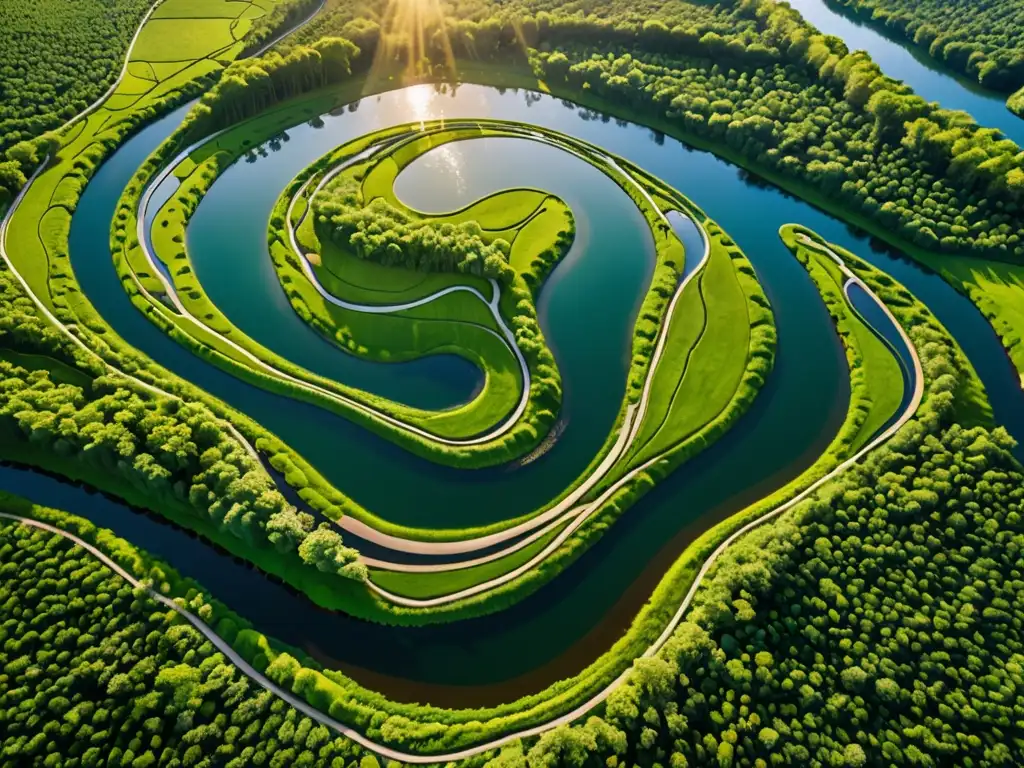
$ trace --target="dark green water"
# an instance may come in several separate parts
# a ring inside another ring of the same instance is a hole
[[[557,495],[587,467],[612,428],[624,392],[632,328],[653,269],[653,242],[637,208],[610,178],[566,152],[535,142],[510,139],[483,139],[448,145],[424,158],[447,169],[436,177],[419,162],[400,176],[399,190],[412,206],[449,211],[501,189],[532,185],[560,195],[572,208],[578,229],[574,245],[542,290],[538,306],[542,327],[555,353],[564,382],[562,418],[566,426],[557,444],[540,459],[516,470],[450,471],[411,456],[343,419],[331,418],[330,428],[307,432],[305,423],[266,425],[300,450],[329,479],[367,509],[391,521],[423,527],[458,527],[488,523],[530,512]],[[266,250],[265,225],[279,192],[300,169],[338,144],[385,126],[379,110],[368,105],[339,117],[326,116],[323,128],[301,125],[289,130],[290,140],[267,157],[234,165],[215,183],[199,207],[188,231],[188,247],[197,275],[215,304],[248,335],[305,367],[348,383],[349,368],[369,365],[339,352],[309,329],[288,306]],[[390,393],[414,390],[420,383],[407,377],[403,366],[369,364]],[[399,475],[410,482],[381,482],[387,474]],[[359,450],[339,455],[338,445],[359,446]]]
[[[612,121],[549,98],[464,85],[454,97],[393,94],[365,101],[336,119],[339,123],[372,112],[381,123],[408,121],[410,104],[426,104],[428,118],[442,112],[450,117],[492,116],[537,123],[587,140],[626,157],[677,186],[724,226],[753,261],[775,308],[780,340],[776,369],[750,412],[719,442],[680,469],[625,514],[612,531],[551,584],[502,614],[443,627],[406,629],[376,627],[322,611],[207,546],[184,544],[186,536],[115,504],[79,496],[54,480],[8,470],[1,477],[5,488],[90,517],[163,556],[184,572],[197,575],[215,594],[270,634],[349,669],[354,677],[398,697],[458,704],[498,701],[574,673],[613,644],[674,558],[706,527],[782,484],[812,462],[835,433],[849,394],[837,340],[818,296],[803,270],[776,236],[780,224],[802,223],[890,272],[924,300],[956,335],[985,380],[999,417],[1018,435],[1024,434],[1024,401],[998,340],[972,305],[936,276],[871,247],[840,223],[804,203],[755,182],[729,164],[634,125]],[[323,412],[245,385],[187,353],[143,319],[128,302],[115,276],[107,247],[107,232],[116,199],[135,168],[180,119],[180,113],[152,125],[121,148],[88,187],[72,221],[71,260],[85,293],[120,334],[156,359],[263,422],[324,469],[347,492],[365,470],[375,473],[381,509],[400,510],[410,491],[401,486],[424,482],[417,499],[435,510],[455,509],[458,487],[499,483],[500,494],[537,492],[513,473],[458,473],[419,462],[369,434]],[[252,219],[248,225],[262,234],[266,219],[247,206],[223,212]],[[585,333],[571,344],[609,347],[607,340]],[[607,215],[615,227],[634,227],[629,217]],[[322,131],[337,130],[330,120]]]

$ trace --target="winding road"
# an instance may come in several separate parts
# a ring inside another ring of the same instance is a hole
[[[89,553],[136,588],[145,588],[151,597],[189,622],[247,676],[309,717],[381,756],[414,764],[432,764],[462,759],[489,751],[515,740],[536,736],[561,725],[573,722],[601,704],[631,673],[630,668],[573,710],[535,726],[512,732],[465,749],[434,755],[421,755],[393,749],[370,739],[358,731],[328,716],[274,683],[252,666],[198,617],[173,600],[150,589],[95,546],[58,527],[24,516],[0,512],[0,516],[68,539]],[[674,615],[656,641],[642,655],[647,658],[658,653],[681,622],[709,571],[725,551],[747,533],[791,509],[811,494],[858,462],[872,450],[886,442],[914,416],[923,398],[924,382],[921,361],[908,336],[891,311],[863,281],[852,272],[835,252],[801,234],[801,242],[826,254],[838,263],[848,281],[858,285],[875,301],[898,330],[912,356],[914,365],[914,392],[909,404],[895,422],[856,453],[787,502],[764,513],[730,535],[707,558]],[[111,366],[70,329],[57,319],[17,271],[6,250],[6,235],[12,214],[22,201],[27,190],[47,165],[48,159],[36,170],[13,202],[0,223],[0,255],[15,278],[43,316],[88,355],[98,360],[108,372],[162,396],[177,400],[181,398]],[[670,304],[640,402],[627,408],[627,417],[610,456],[623,450],[635,438],[649,395],[650,378],[664,347],[665,331],[682,290],[698,272],[699,267],[679,286]],[[545,514],[559,509],[576,515],[571,524],[577,527],[617,486],[612,486],[596,501],[575,509],[569,509],[582,494]],[[138,30],[129,47],[124,68],[111,90],[99,101],[74,117],[65,128],[93,111],[116,87],[127,70],[127,63],[138,34]],[[259,458],[252,446],[228,421],[222,423],[258,462]],[[607,458],[598,468],[606,472],[615,463]],[[143,20],[144,24],[160,2],[153,4]],[[381,535],[383,544],[390,546],[394,538]],[[363,537],[373,529],[354,530]],[[461,542],[438,543],[439,548]],[[393,543],[414,544],[396,538]],[[628,480],[628,475],[619,480],[620,485]]]
[[[152,598],[178,614],[192,625],[245,674],[265,689],[287,702],[305,715],[383,757],[417,765],[436,764],[459,760],[490,751],[517,740],[537,736],[555,728],[576,721],[604,702],[612,692],[629,678],[632,668],[626,669],[608,685],[571,711],[538,725],[512,732],[465,749],[430,755],[417,754],[395,749],[374,741],[355,729],[332,718],[271,681],[243,658],[198,617],[171,599],[150,589],[93,545],[62,529],[24,516],[0,512],[0,516],[59,535],[73,542],[94,556],[136,588],[145,588]],[[905,331],[891,311],[865,283],[850,270],[842,259],[829,248],[800,234],[801,242],[826,254],[837,262],[847,279],[860,286],[878,305],[898,330],[912,356],[914,365],[914,393],[908,406],[891,426],[853,455],[784,504],[769,510],[731,534],[707,558],[673,616],[655,642],[641,656],[651,658],[659,652],[682,621],[696,594],[711,569],[724,552],[746,534],[790,510],[817,490],[847,470],[898,432],[916,413],[924,394],[924,381],[922,365],[918,354]]]

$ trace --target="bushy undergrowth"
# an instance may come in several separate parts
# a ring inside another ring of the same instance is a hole
[[[357,552],[344,546],[335,529],[315,529],[312,516],[298,513],[285,500],[261,466],[206,405],[167,398],[128,383],[124,378],[97,370],[97,364],[61,334],[44,324],[15,286],[9,272],[0,272],[0,348],[45,355],[73,368],[81,368],[93,377],[87,387],[56,381],[46,369],[31,370],[0,358],[0,428],[7,444],[26,443],[38,457],[53,454],[54,467],[93,479],[101,488],[124,483],[147,499],[150,506],[180,508],[217,530],[257,547],[271,546],[323,571],[358,579],[365,578],[365,569],[355,563]],[[19,451],[7,448],[8,457],[15,458]]]

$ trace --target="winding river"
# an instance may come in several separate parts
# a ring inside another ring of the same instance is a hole
[[[777,236],[779,225],[795,221],[864,257],[902,282],[931,308],[963,346],[986,385],[998,421],[1024,439],[1024,394],[997,337],[972,305],[937,276],[870,243],[842,223],[715,158],[643,128],[588,112],[546,96],[467,85],[443,95],[424,85],[382,95],[324,117],[322,126],[300,125],[288,130],[289,138],[226,171],[200,206],[189,230],[190,253],[210,297],[245,331],[311,368],[407,402],[446,404],[468,397],[476,381],[464,363],[446,357],[399,366],[370,365],[343,355],[311,333],[290,311],[265,251],[265,227],[273,201],[289,178],[328,148],[375,129],[409,120],[452,116],[521,120],[577,136],[649,169],[690,197],[722,225],[751,258],[774,308],[780,341],[775,371],[750,411],[723,439],[671,475],[625,514],[615,527],[553,583],[501,614],[447,626],[407,629],[380,627],[317,609],[308,601],[184,532],[45,476],[11,468],[0,469],[0,486],[42,503],[82,514],[169,561],[267,633],[351,674],[358,681],[397,698],[451,705],[491,704],[533,691],[582,668],[613,644],[671,563],[706,528],[786,482],[812,463],[836,433],[849,397],[844,360],[823,305],[808,277]],[[532,142],[505,139],[466,141],[427,153],[401,175],[395,190],[409,204],[437,210],[454,207],[493,190],[523,183],[554,191],[571,204],[579,230],[574,248],[539,294],[541,321],[565,379],[564,433],[551,451],[525,467],[469,472],[450,470],[417,458],[338,417],[245,384],[185,351],[132,308],[114,272],[108,248],[109,225],[119,194],[136,168],[182,118],[181,109],[145,129],[122,147],[89,184],[72,220],[70,259],[85,293],[119,334],[153,358],[263,423],[311,461],[328,479],[381,517],[406,524],[445,527],[485,523],[527,511],[555,495],[587,465],[612,425],[625,381],[629,332],[651,273],[651,244],[636,209],[616,186],[580,160]]]

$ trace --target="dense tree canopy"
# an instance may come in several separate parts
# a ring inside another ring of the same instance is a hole
[[[271,478],[211,410],[200,404],[168,399],[130,387],[119,377],[98,374],[86,385],[62,381],[45,369],[29,369],[0,355],[0,426],[9,440],[21,440],[81,465],[83,474],[98,474],[115,483],[127,482],[154,501],[185,508],[218,529],[256,546],[270,546],[299,558],[311,567],[362,580],[365,571],[355,562],[358,552],[342,545],[341,536],[333,529],[315,530],[312,516],[296,513],[274,486]],[[39,319],[31,302],[21,294],[8,272],[0,272],[0,348],[45,355],[60,365],[81,368],[95,375],[95,364],[81,364],[76,346]]]
[[[22,140],[31,139],[58,127],[101,95],[120,73],[127,46],[152,0],[0,0],[0,17],[3,21],[3,44],[0,48],[0,153]]]
[[[957,70],[971,75],[987,86],[1007,90],[1024,86],[1024,4],[1019,0],[990,0],[984,3],[973,0],[833,0],[859,13],[870,17],[928,50],[931,55]]]
[[[7,520],[0,520],[0,604],[4,605],[0,633],[0,766],[156,766],[270,766],[357,765],[361,749],[307,718],[255,684],[224,658],[199,632],[66,539]],[[193,590],[187,603],[190,610],[205,618],[214,616],[211,605]],[[219,622],[219,631],[230,638],[239,630],[228,620]]]
[[[419,270],[469,273],[510,283],[514,277],[514,271],[508,261],[510,243],[500,238],[488,242],[480,225],[476,221],[436,224],[427,220],[415,219],[380,197],[363,207],[356,185],[346,180],[332,185],[316,198],[315,205],[318,221],[330,230],[331,238],[360,257],[388,265],[397,265]]]

